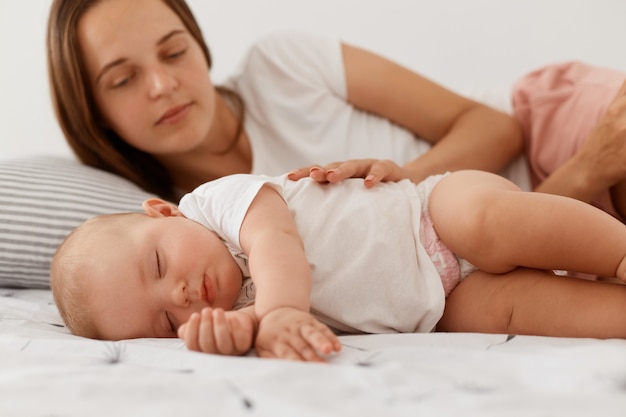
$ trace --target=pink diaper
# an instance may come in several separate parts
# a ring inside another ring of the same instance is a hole
[[[417,186],[418,193],[422,202],[422,208],[420,226],[420,239],[435,266],[443,285],[446,298],[459,282],[477,269],[476,267],[464,259],[458,257],[451,251],[439,237],[434,227],[428,208],[428,199],[431,192],[434,187],[446,174],[429,177]]]

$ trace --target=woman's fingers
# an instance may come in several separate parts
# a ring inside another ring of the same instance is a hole
[[[617,93],[615,98],[621,97],[622,96],[626,96],[626,79],[622,84],[620,88]]]
[[[379,161],[374,159],[357,159],[353,160],[349,160],[341,162],[336,162],[323,167],[326,180],[332,183],[337,183],[349,178],[366,178],[370,173],[372,169]],[[380,167],[376,169],[380,170]]]
[[[295,181],[299,180],[300,179],[310,177],[311,171],[315,169],[321,169],[321,165],[311,165],[309,166],[303,167],[290,171],[287,175],[288,179]]]
[[[349,178],[363,178],[366,187],[370,188],[383,181],[398,181],[407,177],[402,168],[392,161],[388,160],[366,159],[355,159],[339,162],[334,162],[323,166],[315,165],[298,169],[293,171],[288,174],[288,178],[292,180],[297,180],[302,178],[309,177],[320,183],[338,183]]]

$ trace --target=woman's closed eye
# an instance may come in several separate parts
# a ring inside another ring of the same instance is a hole
[[[169,52],[166,56],[166,59],[170,60],[174,60],[178,58],[183,56],[187,51],[187,48],[180,50],[170,53]]]
[[[111,80],[110,85],[112,89],[119,89],[129,85],[136,75],[135,72],[130,72],[132,73],[120,74],[119,76],[111,77]]]

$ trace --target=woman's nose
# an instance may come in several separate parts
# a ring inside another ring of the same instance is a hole
[[[190,302],[188,294],[189,290],[188,285],[186,281],[181,281],[176,284],[172,293],[172,300],[174,304],[181,307],[185,307],[189,306]]]
[[[178,84],[176,79],[167,69],[160,66],[158,66],[151,69],[148,74],[148,85],[150,98],[155,99],[172,93],[177,88]]]

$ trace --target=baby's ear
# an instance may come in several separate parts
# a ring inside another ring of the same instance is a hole
[[[175,204],[156,198],[150,198],[152,199],[145,200],[142,204],[142,206],[148,216],[153,217],[183,217],[183,215]]]

